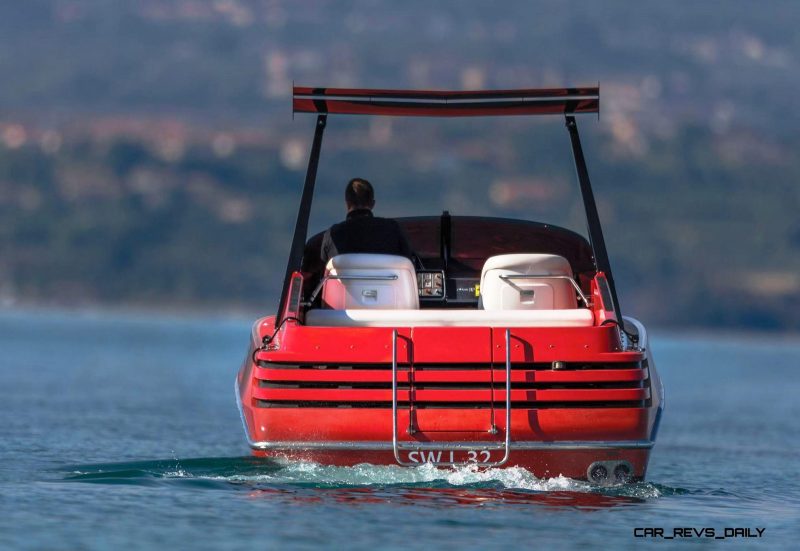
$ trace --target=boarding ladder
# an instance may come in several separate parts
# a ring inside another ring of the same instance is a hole
[[[404,466],[420,466],[420,463],[405,461],[401,458],[400,451],[447,451],[451,450],[476,451],[503,450],[503,455],[498,461],[469,461],[461,462],[439,461],[426,461],[436,466],[449,466],[472,465],[483,467],[495,467],[504,465],[509,460],[511,439],[511,364],[510,329],[506,328],[505,333],[505,433],[503,442],[477,442],[441,441],[433,442],[399,441],[398,436],[398,332],[395,328],[392,333],[392,441],[394,457],[398,464]],[[491,404],[494,409],[494,386],[492,383],[491,392]],[[412,406],[412,395],[409,391],[409,411]],[[489,432],[497,432],[493,421]],[[411,426],[409,432],[413,432]]]

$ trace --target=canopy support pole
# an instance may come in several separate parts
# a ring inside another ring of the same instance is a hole
[[[295,228],[284,280],[278,311],[276,316],[275,327],[279,328],[282,318],[286,306],[292,274],[301,267],[307,236],[309,219],[315,184],[322,140],[327,118],[327,114],[320,114],[317,118],[315,130],[299,211],[297,216]]]
[[[576,121],[574,116],[566,115],[566,126],[569,132],[578,181],[581,193],[587,221],[589,239],[592,249],[596,269],[604,273],[608,282],[614,309],[620,328],[624,329],[623,321],[616,290],[598,213],[580,140]]]

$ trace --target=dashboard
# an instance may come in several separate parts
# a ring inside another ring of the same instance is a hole
[[[424,308],[425,306],[441,308],[445,305],[451,305],[455,307],[472,307],[477,306],[480,297],[479,278],[475,277],[447,277],[443,270],[418,270],[416,274],[420,306]]]

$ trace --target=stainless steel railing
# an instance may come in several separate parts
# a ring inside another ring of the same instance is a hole
[[[393,274],[394,275],[326,275],[318,284],[313,291],[306,303],[307,305],[311,305],[317,297],[325,284],[329,280],[340,280],[344,281],[355,280],[382,281],[391,281],[399,279],[397,275]]]
[[[506,347],[505,366],[506,379],[505,383],[505,437],[503,442],[446,442],[440,441],[436,442],[398,441],[398,370],[397,347],[398,332],[395,328],[392,333],[392,446],[395,459],[397,463],[403,466],[418,466],[423,463],[430,463],[437,466],[475,465],[482,467],[496,467],[504,464],[509,460],[511,445],[511,366],[510,329],[505,329],[505,343]],[[415,452],[436,451],[452,451],[474,451],[503,450],[503,457],[496,461],[483,461],[471,460],[459,462],[449,461],[441,461],[441,454],[438,460],[433,461],[429,459],[421,462],[406,461],[401,458],[401,451]],[[492,405],[494,401],[494,387],[492,387]],[[409,404],[411,399],[409,390]]]
[[[515,288],[520,289],[509,282],[512,280],[522,280],[545,279],[563,279],[569,281],[572,285],[585,306],[589,307],[589,301],[577,283],[572,277],[564,275],[536,275],[514,274],[508,275],[499,275],[500,279],[507,282]]]

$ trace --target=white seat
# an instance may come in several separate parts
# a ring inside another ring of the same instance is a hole
[[[561,256],[549,254],[508,254],[490,257],[486,261],[482,270],[480,288],[482,305],[485,310],[557,310],[577,308],[576,292],[570,281],[561,277],[565,276],[571,278],[573,274],[568,261]]]
[[[328,307],[336,310],[355,309],[419,309],[419,301],[415,269],[410,260],[400,256],[377,254],[359,254],[340,254],[330,259],[326,267],[325,276],[332,276],[323,284],[322,301]]]
[[[595,321],[591,309],[579,308],[567,310],[538,310],[494,311],[457,309],[389,310],[370,310],[360,309],[334,310],[314,309],[307,312],[305,322],[306,326],[327,327],[591,327]]]

